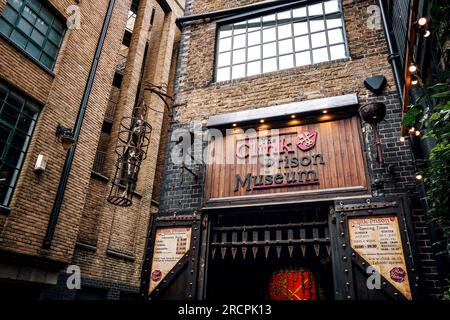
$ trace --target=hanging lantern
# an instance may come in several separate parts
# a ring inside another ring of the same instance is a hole
[[[274,273],[269,282],[269,299],[277,301],[280,300],[317,300],[317,294],[315,278],[311,271],[301,268],[291,270],[281,270]]]

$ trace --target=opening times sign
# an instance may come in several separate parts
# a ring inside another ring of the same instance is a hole
[[[172,228],[160,228],[156,230],[152,263],[152,267],[150,277],[150,283],[149,292],[150,294],[176,265],[179,261],[187,252],[189,250],[191,237],[191,227],[176,227]]]
[[[411,291],[407,271],[398,221],[397,216],[393,216],[357,217],[348,219],[351,247],[372,266],[399,291],[408,299],[411,300]]]

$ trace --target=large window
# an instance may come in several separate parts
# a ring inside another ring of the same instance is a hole
[[[0,17],[0,32],[18,46],[24,50],[50,70],[52,70],[54,66],[66,29],[64,22],[60,20],[52,13],[38,0],[8,0],[5,9]]]
[[[18,92],[12,89],[3,82],[0,81],[0,187],[0,205],[4,206],[8,206],[10,200],[23,162],[40,109],[38,105],[28,99]]]
[[[216,67],[216,81],[224,81],[280,70],[339,59],[346,58],[347,54],[340,1],[334,0],[315,3],[234,23],[220,26],[218,32]]]

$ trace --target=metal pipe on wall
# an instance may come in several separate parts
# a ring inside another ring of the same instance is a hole
[[[106,15],[103,24],[99,40],[97,46],[92,64],[89,73],[87,82],[83,94],[79,110],[73,132],[74,139],[77,141],[79,137],[86,110],[88,104],[100,58],[107,32],[111,19],[113,9],[115,4],[115,0],[110,0],[108,6]],[[55,199],[50,216],[43,244],[43,249],[50,249],[60,211],[66,188],[76,149],[76,144],[71,146],[67,153],[56,196]]]

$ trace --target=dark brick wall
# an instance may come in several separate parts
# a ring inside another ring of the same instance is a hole
[[[68,275],[64,273],[60,273],[57,285],[56,285],[44,290],[41,294],[40,299],[45,300],[81,300],[86,299],[87,294],[91,296],[95,295],[96,299],[111,300],[120,300],[139,299],[139,287],[132,286],[124,283],[105,281],[100,279],[81,277],[81,289],[77,290],[75,289],[71,290],[67,288],[66,283]]]

